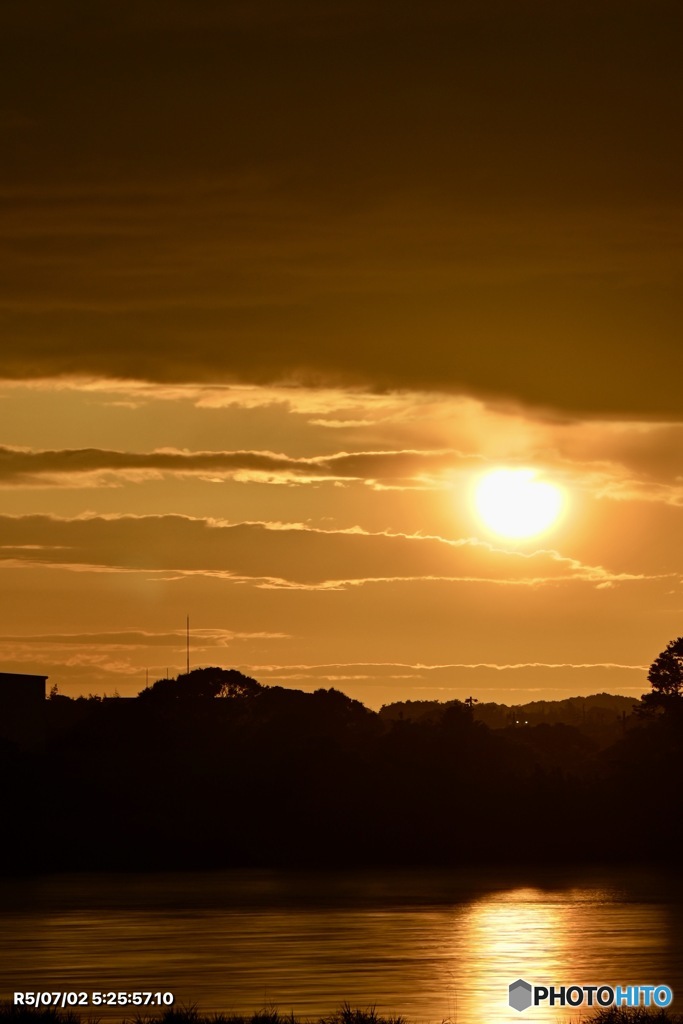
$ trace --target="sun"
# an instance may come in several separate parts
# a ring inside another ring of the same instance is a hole
[[[537,471],[532,469],[516,468],[493,470],[480,479],[475,491],[474,500],[477,513],[481,521],[488,529],[501,536],[517,540],[533,537],[546,531],[556,523],[563,509],[564,495],[561,488],[551,483],[537,479]]]

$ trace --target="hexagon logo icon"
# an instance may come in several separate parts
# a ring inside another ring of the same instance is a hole
[[[521,978],[509,985],[509,1005],[513,1008],[520,1012],[530,1007],[532,1003],[532,986]]]

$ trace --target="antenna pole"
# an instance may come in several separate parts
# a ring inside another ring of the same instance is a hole
[[[186,661],[186,669],[188,676],[190,671],[190,624],[189,613],[186,620],[186,652],[187,656]]]

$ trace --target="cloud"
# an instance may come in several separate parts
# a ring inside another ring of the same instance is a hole
[[[646,666],[637,664],[601,663],[542,663],[534,662],[513,664],[477,663],[426,664],[422,662],[333,662],[325,664],[253,664],[239,667],[264,683],[311,690],[320,687],[333,687],[360,698],[369,706],[379,708],[381,704],[404,700],[462,700],[472,694],[482,701],[516,705],[538,700],[554,700],[599,693],[618,693],[638,698],[647,689]]]
[[[356,663],[304,664],[280,664],[259,666],[261,673],[278,674],[279,678],[340,678],[345,674],[347,678],[380,678],[403,679],[421,677],[428,674],[440,675],[456,670],[499,672],[574,670],[579,671],[589,669],[647,672],[648,666],[607,662],[585,663],[562,663],[522,662],[513,664],[497,663],[455,663],[446,664],[361,662]]]
[[[15,341],[0,354],[0,377],[21,379],[77,373],[108,379],[145,379],[165,386],[190,382],[436,391],[526,402],[532,406],[646,416],[679,415],[674,381],[683,369],[673,326],[682,311],[672,288],[659,280],[631,287],[631,281],[662,262],[654,277],[665,279],[682,260],[646,221],[632,225],[630,265],[623,267],[623,243],[617,226],[632,212],[591,210],[585,217],[584,238],[576,243],[574,213],[473,214],[464,210],[420,209],[418,198],[396,198],[394,208],[345,218],[343,228],[334,213],[302,209],[299,200],[288,202],[286,216],[278,208],[283,199],[224,184],[227,201],[184,182],[175,197],[139,195],[139,209],[114,192],[100,212],[86,204],[74,211],[60,195],[52,196],[53,212],[26,196],[7,195],[19,212],[14,243],[30,254],[21,264],[0,261],[6,291],[0,290],[0,307],[7,335]],[[531,254],[522,259],[509,241],[521,232],[535,236]],[[189,190],[197,207],[194,217],[179,222],[177,210]],[[658,298],[661,313],[655,334],[647,311]],[[652,216],[676,223],[679,213],[671,209]],[[584,281],[587,251],[596,265]],[[223,226],[220,234],[206,226],[212,219]],[[614,363],[619,364],[619,388],[614,386]]]
[[[0,637],[0,645],[10,645],[20,647],[38,645],[56,649],[77,646],[84,649],[109,648],[120,650],[130,650],[153,647],[177,647],[186,643],[186,630],[180,630],[164,633],[153,633],[140,630],[123,631],[39,634],[6,634]],[[242,632],[216,628],[192,628],[191,635],[193,647],[227,647],[235,641],[270,639],[285,639],[288,634],[263,631],[251,632]]]
[[[101,486],[120,478],[132,482],[159,477],[163,474],[196,475],[211,479],[234,479],[241,482],[284,483],[304,483],[358,481],[373,484],[379,479],[389,479],[415,485],[439,486],[445,473],[463,463],[479,462],[476,456],[466,456],[456,451],[398,451],[344,452],[310,458],[294,458],[268,451],[194,452],[165,449],[144,453],[90,449],[46,450],[0,447],[0,484],[28,485]]]
[[[353,696],[374,708],[398,700],[462,700],[472,694],[480,700],[514,705],[542,699],[551,700],[605,692],[627,694],[636,699],[647,689],[646,666],[608,663],[563,664],[521,663],[513,665],[497,664],[426,664],[422,662],[399,662],[261,663],[237,660],[233,654],[229,662],[214,651],[205,663],[234,667],[262,683],[309,691],[332,687]],[[159,657],[156,664],[149,665],[150,650],[144,646],[137,652],[106,645],[90,647],[85,633],[82,647],[67,636],[64,644],[39,648],[43,658],[40,669],[49,675],[48,688],[57,682],[59,692],[75,696],[90,692],[110,694],[115,689],[122,695],[133,696],[148,683],[167,674],[163,659]],[[15,671],[36,671],[36,647],[25,636],[26,644],[2,641],[4,663]],[[172,665],[178,658],[178,640],[176,636],[175,648],[156,648]],[[185,668],[173,667],[170,671],[174,675]]]
[[[452,487],[458,473],[478,473],[498,464],[493,455],[497,446],[507,453],[507,462],[534,466],[572,490],[601,499],[683,506],[683,471],[678,454],[682,428],[675,424],[574,423],[544,424],[529,417],[491,412],[488,419],[481,409],[479,429],[473,429],[473,417],[446,410],[440,420],[443,434],[460,434],[459,441],[475,450],[406,448],[400,449],[341,451],[318,456],[298,457],[266,450],[196,451],[166,447],[145,452],[88,448],[47,450],[0,446],[0,487],[109,488],[172,477],[207,481],[289,485],[361,483],[375,490],[442,490]],[[406,419],[420,406],[407,401],[400,433],[407,433]],[[354,429],[354,421],[339,420],[339,426]],[[383,417],[388,435],[393,414]],[[416,416],[416,434],[421,422]]]
[[[0,648],[4,664],[22,672],[28,666],[34,671],[37,664],[45,668],[52,679],[57,678],[62,692],[67,681],[66,690],[75,694],[85,690],[111,692],[111,676],[122,678],[116,685],[129,695],[131,686],[125,682],[137,676],[136,692],[142,685],[141,679],[148,675],[150,682],[169,671],[163,667],[181,660],[185,662],[186,634],[184,629],[166,632],[153,632],[136,629],[93,632],[66,632],[22,634],[6,634],[0,637]],[[199,628],[192,626],[190,633],[190,656],[192,665],[222,664],[228,659],[239,660],[253,643],[258,650],[268,650],[263,641],[278,643],[289,639],[289,634],[264,630],[242,631],[219,628]],[[173,668],[174,673],[185,669]],[[74,692],[76,683],[80,688]]]
[[[648,579],[644,574],[610,572],[602,566],[588,565],[546,549],[525,553],[500,549],[474,539],[450,540],[435,536],[367,531],[357,527],[341,530],[322,530],[300,523],[254,522],[233,523],[175,515],[159,516],[91,515],[68,519],[42,515],[1,517],[2,543],[0,550],[5,565],[42,565],[81,571],[164,573],[165,579],[194,575],[219,577],[237,583],[251,583],[262,588],[333,590],[376,582],[434,580],[532,586],[578,580],[596,585]]]
[[[2,174],[3,244],[0,254],[0,313],[3,329],[0,375],[14,380],[74,374],[162,383],[300,384],[475,394],[560,409],[679,416],[681,269],[680,141],[675,133],[680,57],[675,44],[681,15],[669,5],[571,4],[427,3],[412,5],[274,2],[194,4],[148,0],[126,11],[114,3],[59,5],[7,0],[0,62],[7,80]]]

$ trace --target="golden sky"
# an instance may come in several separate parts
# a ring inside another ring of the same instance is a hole
[[[0,585],[2,669],[48,674],[64,693],[136,693],[149,679],[183,669],[185,615],[192,617],[192,664],[235,666],[263,681],[307,688],[335,686],[375,708],[392,699],[476,697],[512,703],[605,690],[640,695],[653,657],[682,630],[683,346],[680,4],[649,0],[551,5],[540,0],[398,3],[143,0],[133,4],[5,0],[0,20],[3,156],[0,172]],[[504,468],[532,470],[564,494],[563,512],[548,531],[520,540],[493,533],[475,511],[475,487],[489,472]]]

